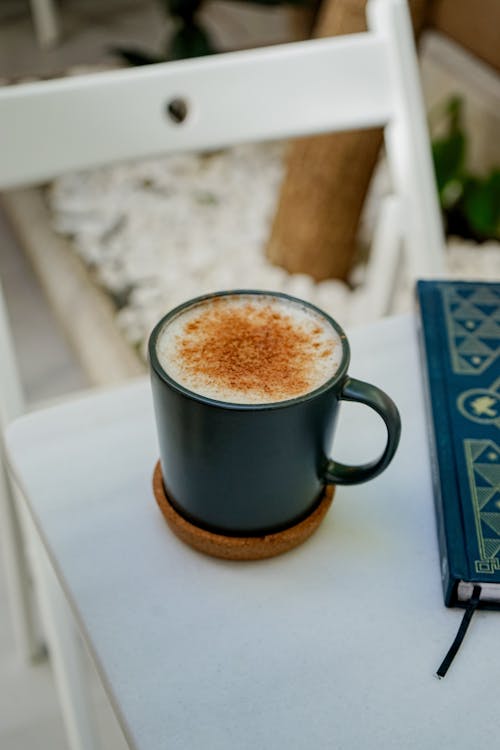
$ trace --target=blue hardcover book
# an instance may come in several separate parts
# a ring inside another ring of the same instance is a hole
[[[429,427],[438,536],[441,558],[441,571],[445,604],[449,606],[467,606],[475,594],[480,607],[500,609],[500,283],[420,281],[417,286],[421,341],[429,409]]]

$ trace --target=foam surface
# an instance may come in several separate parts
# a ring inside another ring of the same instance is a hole
[[[215,298],[186,309],[168,323],[158,337],[156,351],[161,366],[172,379],[189,390],[213,399],[230,403],[272,403],[295,398],[318,388],[335,374],[342,359],[342,344],[339,336],[327,320],[304,305],[272,296],[244,294]]]

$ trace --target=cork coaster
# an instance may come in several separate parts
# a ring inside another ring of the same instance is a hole
[[[194,549],[214,557],[232,560],[255,560],[273,557],[288,551],[301,544],[309,538],[321,524],[332,502],[335,487],[327,486],[321,500],[309,516],[298,523],[282,531],[261,536],[242,537],[219,534],[200,528],[188,521],[175,510],[169,501],[164,489],[160,461],[155,466],[153,478],[153,489],[156,500],[172,532],[180,539]]]

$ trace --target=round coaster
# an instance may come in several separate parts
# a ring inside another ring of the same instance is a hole
[[[173,508],[164,490],[160,461],[155,466],[153,478],[153,489],[156,500],[172,532],[181,540],[196,550],[215,557],[231,560],[255,560],[269,558],[290,550],[307,540],[316,530],[323,520],[332,502],[335,488],[331,485],[326,487],[320,502],[308,516],[298,523],[282,531],[261,536],[228,536],[205,530],[188,521]]]

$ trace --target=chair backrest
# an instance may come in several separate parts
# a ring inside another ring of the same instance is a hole
[[[144,157],[183,150],[214,149],[240,142],[279,138],[335,130],[383,125],[391,119],[392,111],[385,45],[376,35],[360,34],[334,40],[324,39],[230,53],[195,59],[8,87],[0,93],[0,116],[3,142],[0,157],[0,185],[7,186],[45,180],[65,171],[94,166],[134,157]]]
[[[179,151],[217,148],[240,142],[275,139],[357,128],[384,126],[387,156],[402,214],[402,225],[413,274],[427,275],[441,272],[443,241],[411,23],[405,0],[369,0],[367,11],[369,32],[347,36],[301,42],[196,59],[0,88],[0,189],[43,181],[65,172],[123,160]]]

